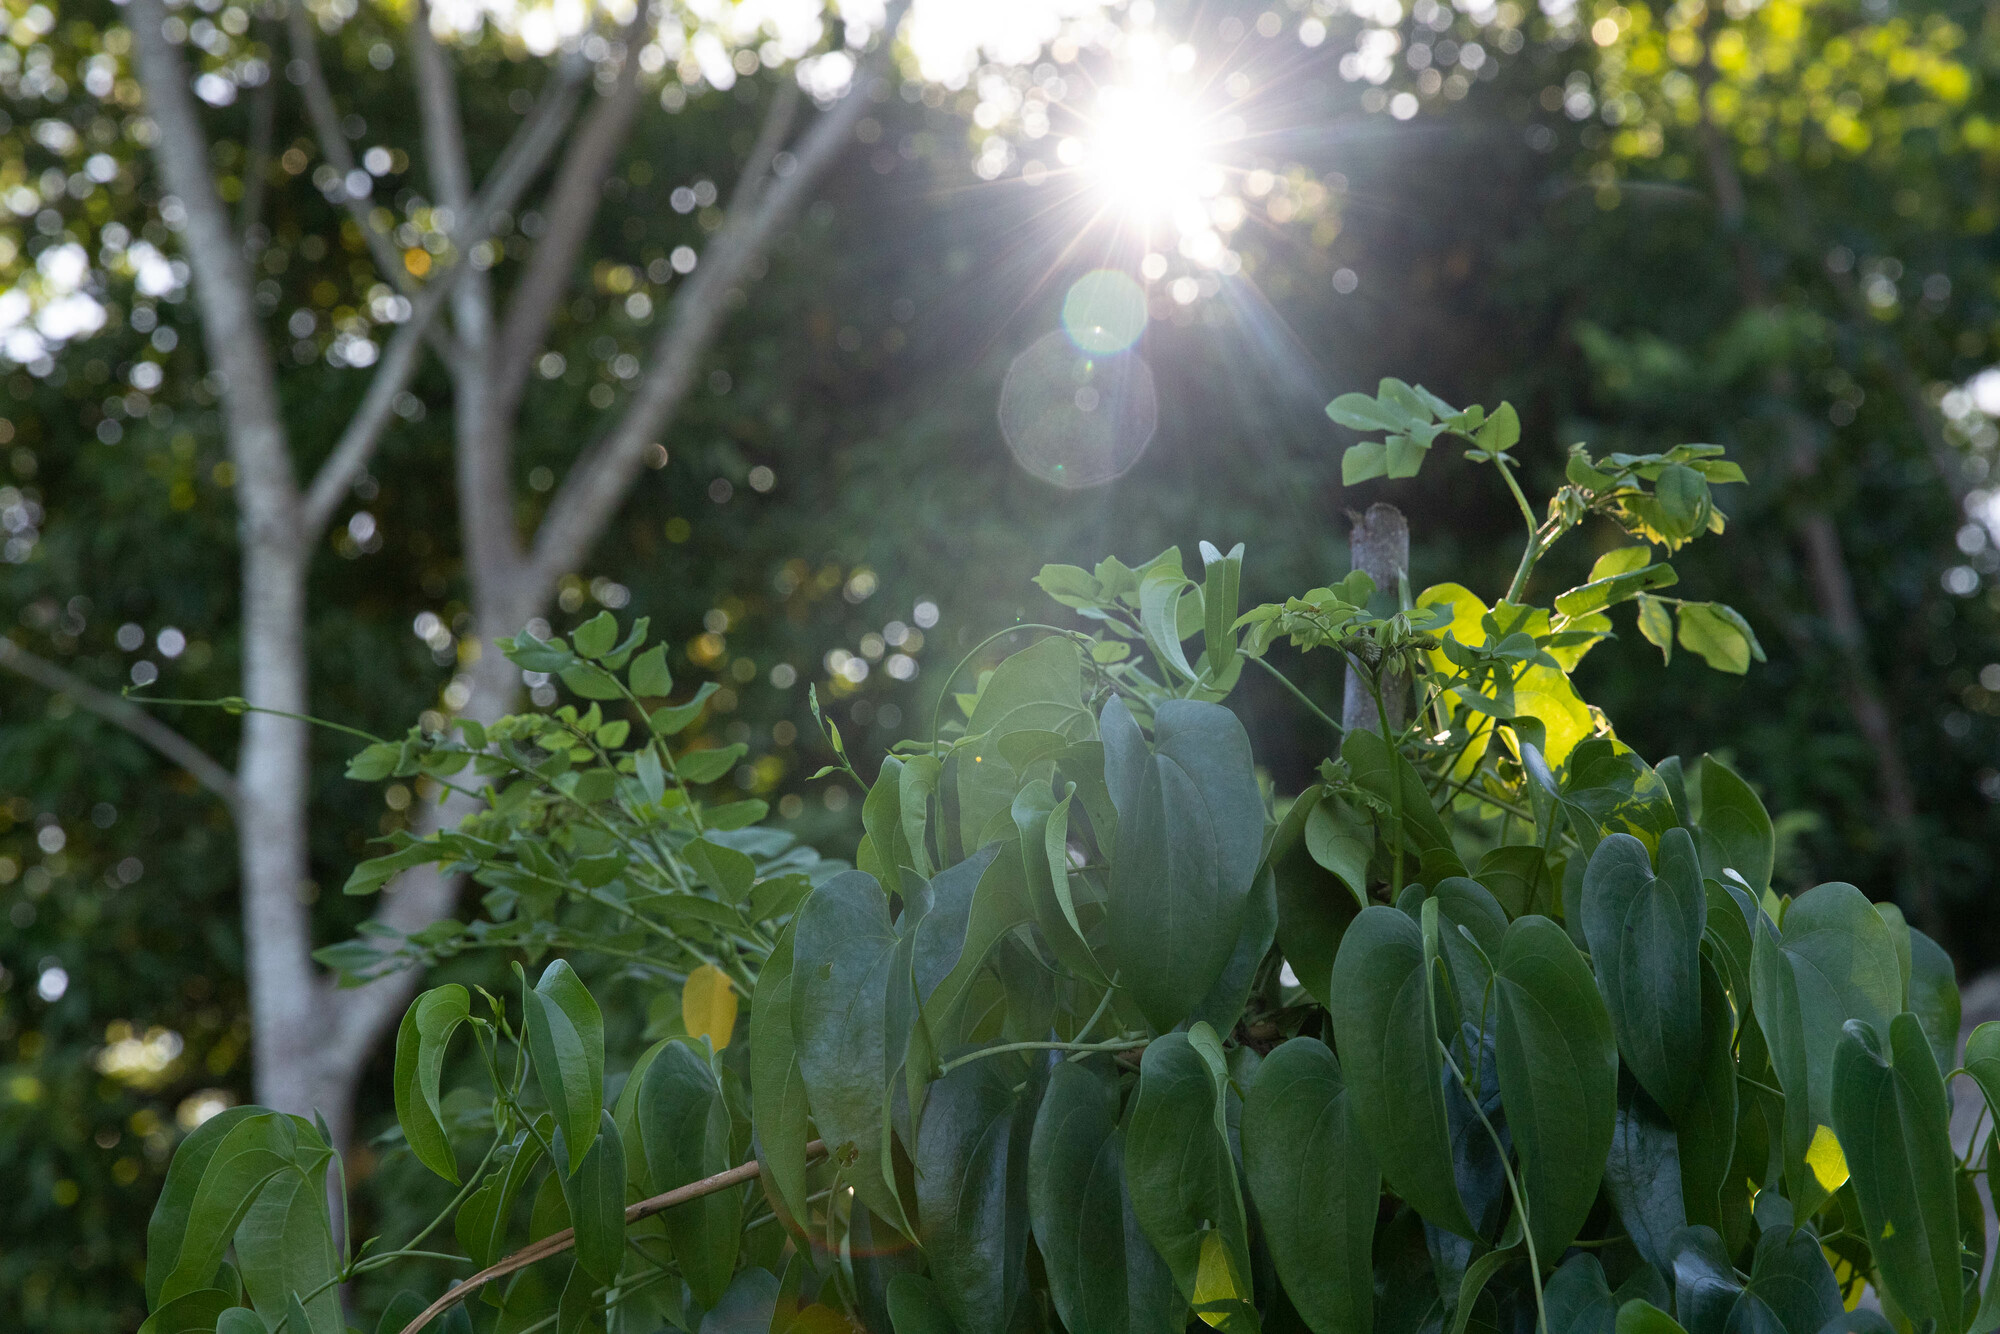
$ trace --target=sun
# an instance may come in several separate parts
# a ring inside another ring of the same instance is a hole
[[[1210,146],[1204,122],[1191,100],[1162,86],[1111,86],[1103,89],[1087,140],[1086,169],[1107,203],[1139,224],[1161,224],[1213,192],[1203,188],[1217,172],[1205,155]]]

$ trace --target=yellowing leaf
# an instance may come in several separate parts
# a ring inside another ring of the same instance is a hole
[[[692,1036],[706,1036],[717,1052],[728,1046],[738,1014],[738,997],[729,979],[721,970],[710,964],[702,964],[690,972],[682,991],[682,1018],[685,1029]]]
[[[1203,1320],[1220,1329],[1238,1313],[1238,1303],[1248,1303],[1250,1296],[1234,1271],[1228,1248],[1219,1230],[1212,1229],[1203,1235],[1193,1301],[1194,1307]]]
[[[1850,1174],[1843,1150],[1833,1131],[1823,1123],[1817,1127],[1805,1157],[1819,1184],[1830,1194],[1846,1183]]]
[[[1546,731],[1545,759],[1552,765],[1560,765],[1579,742],[1596,733],[1597,721],[1588,705],[1578,696],[1567,675],[1590,644],[1550,651],[1564,670],[1532,665],[1521,672],[1514,683],[1514,704],[1518,714],[1541,720]],[[1481,621],[1489,609],[1474,594],[1460,584],[1448,583],[1427,588],[1417,599],[1417,606],[1448,608],[1452,619],[1433,629],[1439,636],[1449,636],[1470,647],[1482,645],[1488,639]],[[1548,612],[1533,608],[1514,628],[1537,637],[1549,634]],[[1458,671],[1441,650],[1427,653],[1431,669],[1449,678]],[[1469,773],[1486,749],[1482,739],[1467,747],[1458,767]],[[1608,622],[1598,615],[1580,620],[1575,628],[1591,629],[1608,628]]]

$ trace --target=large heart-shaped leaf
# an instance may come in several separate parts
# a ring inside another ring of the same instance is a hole
[[[1662,1273],[1671,1272],[1674,1236],[1689,1223],[1682,1193],[1682,1171],[1675,1128],[1628,1071],[1619,1080],[1619,1099],[1612,1142],[1606,1162],[1604,1181],[1609,1197],[1639,1257]]]
[[[1187,1017],[1220,977],[1238,939],[1244,908],[1262,853],[1264,814],[1247,735],[1235,715],[1217,704],[1172,699],[1155,711],[1155,746],[1142,761],[1138,785],[1119,807],[1119,835],[1108,888],[1109,965],[1156,1029],[1170,1029]]]
[[[1332,972],[1330,1013],[1354,1118],[1373,1152],[1388,1186],[1418,1209],[1427,1221],[1469,1238],[1476,1235],[1454,1182],[1450,1130],[1443,1092],[1433,988],[1427,982],[1423,934],[1409,916],[1394,908],[1374,904],[1360,912],[1343,936]]]
[[[961,1334],[1000,1334],[1007,1328],[1029,1233],[1026,1152],[1033,1111],[1022,1096],[1032,1086],[1022,1061],[1002,1055],[959,1066],[931,1085],[914,1153],[919,1236],[941,1299]]]
[[[1381,1176],[1355,1121],[1337,1060],[1323,1043],[1302,1036],[1283,1044],[1262,1061],[1245,1102],[1240,1123],[1245,1179],[1287,1296],[1314,1334],[1371,1334],[1374,1312],[1373,1246]]]
[[[1495,965],[1496,1050],[1501,1094],[1529,1208],[1529,1229],[1543,1255],[1554,1257],[1566,1250],[1588,1215],[1598,1191],[1616,1117],[1618,1055],[1611,1024],[1585,961],[1559,925],[1544,917],[1527,916],[1509,925]]]
[[[1081,658],[1074,642],[1063,636],[1050,636],[1004,659],[987,681],[966,724],[966,735],[974,740],[956,752],[955,764],[961,841],[967,853],[976,849],[988,824],[1009,809],[1017,778],[1001,755],[1000,742],[1018,731],[1042,731],[1080,740],[1088,736],[1093,722],[1083,703]]]
[[[1775,834],[1770,816],[1753,790],[1733,769],[1712,755],[1703,756],[1700,767],[1701,814],[1699,824],[1701,858],[1704,876],[1721,880],[1726,869],[1736,871],[1756,894],[1769,888],[1775,861]]]
[[[1583,881],[1582,924],[1595,972],[1625,1063],[1658,1104],[1673,1116],[1686,1105],[1698,1071],[1686,1055],[1698,1047],[1701,1035],[1700,945],[1706,924],[1707,905],[1695,843],[1686,830],[1675,827],[1660,838],[1657,876],[1640,840],[1622,832],[1605,837],[1589,860]]]
[[[1941,1075],[1922,1026],[1915,1016],[1905,1012],[1888,1021],[1886,1045],[1875,1027],[1858,1019],[1847,1021],[1835,1052],[1832,1073],[1832,1124],[1847,1159],[1867,1241],[1889,1294],[1914,1323],[1935,1320],[1939,1334],[1958,1334],[1965,1324],[1954,1160],[1949,1135],[1949,1108]]]
[[[1117,1126],[1118,1084],[1107,1070],[1066,1062],[1055,1065],[1035,1120],[1028,1165],[1029,1210],[1034,1234],[1048,1275],[1051,1298],[1069,1334],[1177,1334],[1186,1324],[1186,1302],[1177,1291],[1164,1261],[1144,1235],[1133,1212],[1125,1172],[1125,1133]]]
[[[1226,1116],[1227,1072],[1219,1040],[1204,1023],[1190,1030],[1167,1034],[1147,1046],[1126,1139],[1126,1168],[1134,1215],[1173,1276],[1176,1287],[1210,1323],[1226,1329],[1255,1327],[1247,1222],[1230,1149]]]
[[[1724,1233],[1722,1199],[1737,1141],[1737,1067],[1733,1048],[1734,1027],[1729,999],[1717,970],[1705,957],[1702,962],[1702,1022],[1699,1046],[1688,1059],[1695,1072],[1695,1082],[1675,1123],[1682,1192],[1687,1220]]]

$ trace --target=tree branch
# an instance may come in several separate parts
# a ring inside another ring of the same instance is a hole
[[[55,693],[66,695],[91,712],[130,733],[180,767],[234,810],[239,799],[235,776],[196,745],[132,701],[93,686],[60,667],[0,635],[0,665]]]
[[[483,1285],[574,1246],[574,1229],[563,1229],[527,1246],[450,1289],[404,1327],[399,1334],[417,1334],[439,1315],[477,1291]],[[625,1219],[628,1224],[692,1200],[730,1188],[756,1178],[761,1172],[761,1164],[754,1159],[714,1175],[636,1203],[625,1208]],[[824,1142],[816,1139],[805,1146],[805,1157],[809,1162],[825,1152]]]
[[[545,228],[514,292],[495,343],[492,364],[492,421],[512,423],[524,393],[533,361],[544,346],[554,312],[571,284],[574,267],[599,209],[605,179],[632,126],[643,98],[638,79],[639,33],[628,28],[626,60],[616,87],[595,104],[569,147],[543,208]],[[643,23],[647,10],[640,5],[633,26]]]
[[[365,398],[313,480],[301,511],[311,541],[323,530],[354,477],[371,456],[391,416],[395,395],[408,386],[419,364],[420,342],[469,265],[470,249],[490,237],[495,215],[514,209],[555,150],[578,101],[587,63],[574,54],[563,59],[552,84],[500,157],[482,191],[462,217],[455,217],[448,258],[412,301],[412,314],[390,340]]]
[[[769,163],[752,162],[736,189],[722,227],[668,307],[668,316],[623,419],[572,466],[535,536],[526,573],[527,587],[546,590],[563,574],[575,569],[616,511],[643,465],[645,452],[678,410],[728,308],[729,293],[847,144],[868,103],[868,90],[886,62],[905,6],[895,6],[877,49],[857,67],[848,93],[820,115],[798,143],[793,170],[781,177],[768,175]]]

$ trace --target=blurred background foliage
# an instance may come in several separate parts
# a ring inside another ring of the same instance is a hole
[[[563,624],[605,608],[648,615],[677,640],[676,675],[722,683],[703,727],[750,748],[736,781],[829,855],[851,856],[859,804],[826,782],[804,692],[815,682],[859,756],[921,729],[952,662],[991,630],[1055,613],[1028,581],[1040,564],[1247,541],[1246,602],[1281,597],[1345,571],[1347,513],[1379,497],[1410,503],[1416,584],[1477,569],[1499,590],[1517,517],[1473,466],[1442,458],[1421,502],[1380,483],[1343,491],[1326,400],[1392,373],[1456,401],[1515,402],[1534,485],[1552,485],[1568,442],[1639,452],[1695,439],[1726,445],[1751,480],[1720,492],[1730,531],[1679,558],[1689,596],[1727,598],[1755,623],[1772,660],[1730,679],[1626,637],[1593,653],[1582,686],[1644,755],[1726,753],[1781,815],[1781,878],[1793,888],[1836,878],[1903,902],[1972,972],[2000,955],[2000,920],[1986,910],[2000,840],[2000,509],[1988,487],[2000,393],[1994,227],[2000,202],[2000,12],[1965,0],[1749,0],[1440,6],[1433,0],[1166,0],[1114,14],[1192,42],[1245,122],[1239,273],[1155,286],[1143,352],[1159,388],[1158,434],[1130,472],[1105,487],[1062,491],[1024,473],[1001,440],[995,407],[1010,360],[1056,327],[1064,292],[1088,269],[1137,263],[1098,234],[1012,101],[987,86],[888,88],[828,188],[781,243],[714,350],[699,394],[608,538],[562,592]],[[185,775],[66,695],[0,678],[0,1182],[0,1303],[22,1330],[134,1328],[143,1224],[180,1128],[248,1091],[229,817]],[[113,6],[6,3],[0,54],[0,195],[16,224],[0,251],[9,281],[36,281],[40,255],[69,243],[124,252],[104,329],[0,371],[0,600],[12,639],[106,690],[155,680],[168,696],[219,697],[236,686],[234,514],[214,401],[153,182]],[[385,734],[450,703],[466,612],[449,492],[448,383],[427,371],[313,569],[315,712]],[[679,245],[696,243],[777,78],[765,73],[641,121],[566,311],[519,437],[524,495],[540,497],[622,390]],[[268,229],[260,300],[290,341],[285,404],[294,424],[338,423],[361,393],[383,300],[357,233],[306,179],[320,161],[289,83],[270,77],[222,109],[224,193]],[[411,140],[394,14],[363,7],[327,47],[356,147]],[[425,794],[344,782],[345,738],[319,736],[313,871],[329,889]],[[497,145],[541,69],[492,41],[467,56],[468,125]],[[1245,717],[1280,790],[1295,790],[1319,756],[1246,686]],[[163,716],[225,760],[236,723],[218,710],[166,709]],[[273,118],[269,180],[240,179],[263,106]],[[357,914],[332,891],[318,901],[321,941],[343,939]],[[232,33],[272,14],[203,4]],[[1296,667],[1322,693],[1339,687],[1325,655]],[[989,76],[1049,88],[1055,65]],[[411,166],[398,152],[380,159],[386,192]],[[380,1079],[361,1124],[389,1121]]]

